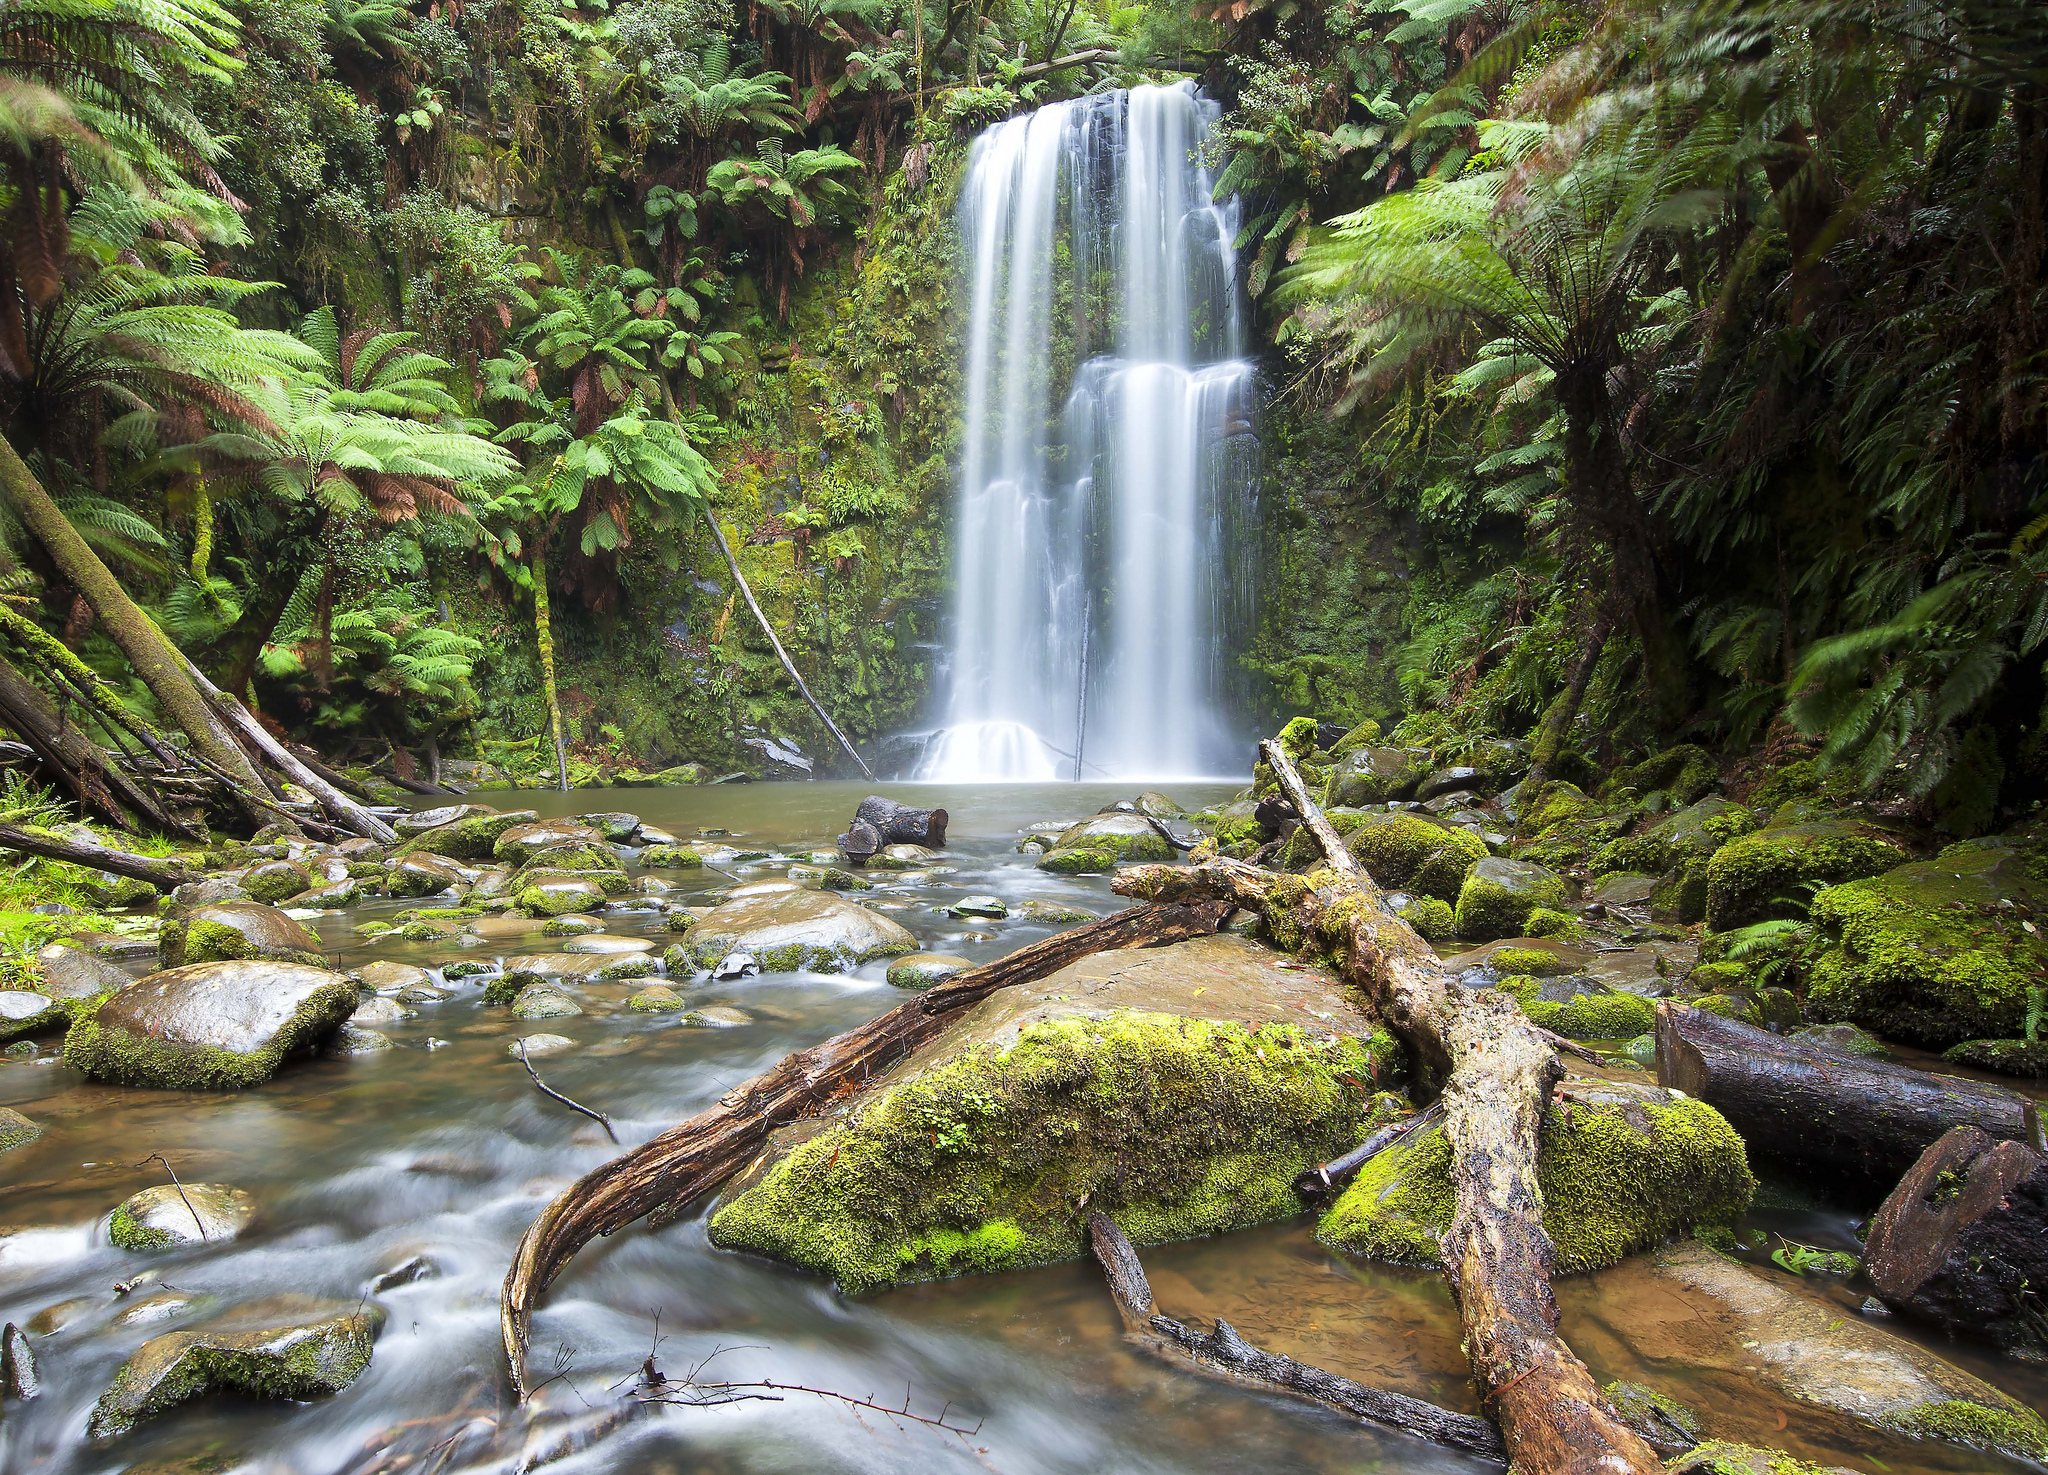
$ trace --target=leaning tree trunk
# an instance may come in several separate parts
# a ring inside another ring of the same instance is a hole
[[[1112,884],[1117,892],[1164,901],[1204,896],[1226,898],[1331,949],[1348,981],[1367,992],[1387,1025],[1406,1042],[1422,1079],[1442,1081],[1443,1130],[1452,1150],[1453,1219],[1440,1244],[1444,1274],[1460,1309],[1467,1357],[1503,1434],[1512,1466],[1524,1475],[1657,1475],[1662,1465],[1645,1441],[1622,1421],[1558,1331],[1559,1314],[1549,1283],[1554,1249],[1542,1225],[1543,1199],[1537,1176],[1539,1126],[1562,1068],[1550,1037],[1530,1023],[1511,998],[1491,990],[1467,990],[1446,972],[1434,951],[1386,905],[1385,894],[1351,859],[1278,742],[1267,740],[1260,749],[1331,865],[1319,880],[1287,876],[1223,858],[1187,868],[1153,865],[1126,868]]]
[[[1612,616],[1604,600],[1578,651],[1564,688],[1546,711],[1533,748],[1531,765],[1526,781],[1524,793],[1533,796],[1549,778],[1563,750],[1583,703],[1585,693],[1613,626]]]
[[[194,839],[196,833],[161,804],[158,799],[108,758],[108,753],[77,727],[62,720],[47,695],[5,658],[0,655],[0,721],[17,733],[58,776],[83,808],[94,810],[125,830],[140,831],[143,821],[163,831]]]
[[[557,761],[560,792],[569,791],[563,721],[558,695],[548,584],[545,534],[537,538],[532,569],[536,636],[553,747]]]
[[[45,548],[64,576],[84,595],[100,622],[169,717],[185,732],[200,755],[255,793],[265,788],[252,763],[189,680],[165,638],[78,533],[5,439],[0,437],[0,486],[28,529]]]

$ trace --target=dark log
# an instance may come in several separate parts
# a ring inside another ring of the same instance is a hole
[[[18,851],[146,881],[166,891],[185,883],[201,879],[200,874],[174,861],[144,857],[96,845],[74,841],[5,824],[0,824],[0,849]]]
[[[374,797],[367,788],[343,773],[327,765],[317,755],[303,745],[291,744],[291,751],[308,769],[339,790],[366,803],[374,803]]]
[[[2009,1355],[2035,1362],[2048,1361],[2048,1321],[2040,1312],[2040,1288],[2048,1285],[2048,1157],[2021,1142],[1996,1141],[1973,1126],[1954,1128],[1928,1148],[1888,1196],[1870,1223],[1863,1266],[1881,1300],[1895,1310],[1933,1323],[1948,1331],[1989,1338]]]
[[[1216,895],[1281,923],[1334,954],[1346,979],[1367,993],[1391,1030],[1404,1039],[1422,1082],[1442,1081],[1443,1132],[1450,1145],[1454,1212],[1442,1242],[1443,1271],[1460,1311],[1468,1360],[1502,1432],[1513,1466],[1527,1475],[1661,1475],[1662,1465],[1648,1445],[1600,1394],[1591,1374],[1558,1333],[1559,1314],[1549,1281],[1555,1251],[1541,1221],[1543,1199],[1537,1178],[1538,1128],[1563,1067],[1546,1033],[1531,1024],[1512,999],[1494,990],[1467,990],[1446,972],[1436,952],[1386,905],[1385,894],[1361,868],[1345,875],[1329,826],[1278,743],[1262,752],[1331,865],[1318,884],[1222,858],[1188,867],[1127,866],[1111,884],[1118,893],[1160,900]]]
[[[848,831],[838,836],[836,843],[848,863],[856,868],[864,866],[869,859],[880,850],[884,842],[879,832],[873,825],[857,818],[850,826]]]
[[[1089,1239],[1132,1340],[1157,1355],[1262,1388],[1315,1402],[1353,1417],[1506,1465],[1508,1455],[1498,1430],[1487,1420],[1450,1411],[1426,1402],[1365,1385],[1248,1344],[1220,1317],[1209,1334],[1158,1312],[1142,1264],[1125,1234],[1105,1215],[1098,1211],[1088,1214]]]
[[[2027,1140],[2026,1097],[2007,1089],[1833,1051],[1667,1000],[1658,1006],[1656,1030],[1658,1082],[1714,1105],[1743,1137],[1753,1155],[1793,1164],[1837,1182],[1866,1189],[1872,1199],[1889,1190],[1927,1147],[1955,1125],[1972,1125],[1996,1139]]]
[[[884,845],[906,843],[938,848],[944,846],[949,815],[945,808],[917,809],[880,796],[871,796],[862,799],[856,810],[856,821],[864,821],[878,832]]]
[[[531,1311],[553,1278],[589,1239],[614,1232],[644,1215],[663,1221],[722,1184],[763,1149],[774,1129],[828,1109],[941,1033],[957,1013],[1003,988],[1037,980],[1083,957],[1105,951],[1162,945],[1214,933],[1231,908],[1220,901],[1200,901],[1184,904],[1135,907],[1027,946],[1001,959],[954,976],[878,1017],[809,1049],[794,1053],[726,1094],[718,1104],[586,1175],[555,1198],[524,1233],[502,1289],[501,1333],[515,1383],[523,1397],[528,1390],[525,1359]]]
[[[1360,1146],[1332,1161],[1305,1170],[1297,1176],[1294,1186],[1300,1197],[1312,1202],[1332,1197],[1342,1190],[1358,1173],[1364,1165],[1418,1128],[1442,1115],[1440,1102],[1419,1113],[1374,1131]]]
[[[4,657],[0,657],[0,721],[16,732],[83,807],[128,830],[140,829],[143,823],[190,840],[198,833],[173,815],[150,792],[109,759],[109,755],[79,729],[62,721],[49,698]]]

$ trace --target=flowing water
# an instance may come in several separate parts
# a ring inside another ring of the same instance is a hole
[[[1234,731],[1231,647],[1248,611],[1256,471],[1253,368],[1245,361],[1235,258],[1236,205],[1211,202],[1212,179],[1197,154],[1219,111],[1187,82],[1060,102],[992,127],[976,143],[960,208],[972,263],[965,440],[956,531],[956,604],[943,724],[927,748],[918,777],[946,781],[1183,777],[1236,771],[1245,745]]]
[[[533,1366],[551,1381],[526,1412],[510,1406],[501,1373],[495,1300],[518,1236],[556,1190],[618,1153],[595,1124],[540,1096],[506,1045],[540,1031],[569,1035],[581,1048],[536,1061],[551,1086],[612,1115],[627,1147],[689,1115],[776,1059],[900,1003],[875,964],[850,977],[775,974],[723,985],[675,980],[692,1006],[728,1002],[754,1016],[751,1026],[707,1031],[619,1007],[637,984],[577,986],[588,1014],[525,1024],[481,1003],[476,981],[388,1033],[397,1047],[372,1056],[294,1061],[271,1083],[242,1093],[182,1093],[91,1085],[58,1064],[0,1063],[0,1099],[45,1126],[41,1139],[0,1156],[0,1225],[0,1278],[0,1323],[69,1301],[75,1320],[36,1342],[46,1392],[0,1411],[0,1472],[80,1472],[444,1472],[515,1469],[523,1451],[571,1450],[553,1469],[568,1472],[978,1472],[1024,1475],[1402,1471],[1481,1475],[1475,1461],[1155,1363],[1126,1344],[1096,1270],[1080,1262],[845,1299],[819,1278],[709,1248],[698,1211],[659,1231],[636,1226],[585,1249],[546,1296],[535,1324]],[[1455,1315],[1435,1274],[1347,1262],[1314,1244],[1305,1221],[1144,1252],[1162,1309],[1179,1317],[1224,1315],[1253,1341],[1354,1377],[1470,1411]],[[339,1397],[296,1406],[217,1396],[180,1406],[105,1448],[84,1440],[88,1411],[118,1364],[151,1335],[203,1322],[206,1306],[149,1324],[122,1319],[158,1297],[215,1297],[220,1308],[281,1292],[381,1306],[388,1318],[369,1370]],[[1028,926],[950,920],[939,909],[971,890],[1055,899],[1107,914],[1121,904],[1102,879],[1051,877],[1013,850],[1021,825],[1086,813],[1128,791],[1065,784],[965,790],[920,785],[897,796],[952,809],[946,873],[917,888],[878,877],[877,900],[933,947],[988,959],[1046,934]],[[1880,1448],[1890,1475],[1994,1469],[1989,1457],[1812,1429],[1797,1404],[1695,1373],[1660,1344],[1632,1345],[1628,1329],[1670,1301],[1669,1291],[1623,1268],[1560,1285],[1566,1330],[1602,1377],[1639,1377],[1710,1412],[1710,1430],[1865,1469]],[[677,833],[716,827],[787,854],[829,841],[863,790],[822,782],[607,795]],[[660,1366],[672,1377],[724,1348],[706,1375],[796,1382],[901,1402],[980,1427],[965,1440],[801,1395],[711,1409],[648,1409],[610,1431],[620,1394],[658,1337]],[[238,1241],[146,1257],[107,1244],[105,1217],[128,1194],[166,1181],[152,1154],[168,1157],[182,1180],[238,1184],[257,1199],[258,1218]],[[424,965],[542,948],[537,923],[494,921],[482,946],[358,942],[350,926],[401,906],[377,902],[321,925],[327,943],[352,967],[377,956]],[[1755,1220],[1809,1242],[1854,1249],[1846,1214],[1791,1201]],[[2038,1404],[2048,1382],[1960,1346],[1940,1350]],[[376,1276],[419,1255],[433,1274],[371,1295]],[[588,794],[517,796],[549,816],[589,809]],[[608,916],[614,933],[659,929],[652,913]],[[1190,809],[1230,791],[1192,784],[1172,791]],[[730,885],[718,874],[669,871],[685,887]],[[779,874],[784,861],[730,867],[746,881]],[[1839,1293],[1848,1316],[1862,1292]]]

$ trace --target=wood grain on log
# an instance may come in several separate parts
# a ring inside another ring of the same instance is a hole
[[[1643,1439],[1623,1422],[1557,1331],[1559,1316],[1549,1279],[1555,1252],[1542,1224],[1543,1200],[1537,1177],[1538,1127],[1563,1068],[1545,1033],[1531,1024],[1511,998],[1492,990],[1467,990],[1446,972],[1436,952],[1386,905],[1384,893],[1360,867],[1322,886],[1221,858],[1192,867],[1127,866],[1111,885],[1122,894],[1160,899],[1201,895],[1220,896],[1316,939],[1336,955],[1345,978],[1370,996],[1384,1021],[1407,1045],[1421,1081],[1440,1081],[1455,1200],[1452,1222],[1442,1240],[1442,1264],[1462,1319],[1468,1359],[1504,1436],[1513,1466],[1527,1475],[1660,1475],[1661,1462]],[[1277,742],[1260,749],[1336,871],[1342,846]]]
[[[944,846],[949,814],[944,808],[918,809],[881,796],[870,795],[862,800],[856,809],[856,821],[863,821],[875,829],[884,845],[906,843],[938,848]]]
[[[0,848],[35,855],[142,880],[167,891],[181,884],[201,879],[201,875],[174,861],[139,856],[97,845],[74,841],[12,825],[0,824]]]
[[[809,1049],[793,1053],[726,1094],[717,1104],[586,1175],[555,1198],[525,1231],[501,1294],[501,1332],[516,1386],[523,1397],[527,1389],[525,1357],[531,1311],[551,1281],[583,1245],[645,1216],[673,1216],[736,1173],[765,1146],[773,1129],[819,1112],[866,1085],[943,1031],[957,1013],[1003,988],[1040,979],[1083,957],[1105,951],[1164,945],[1214,933],[1230,908],[1220,901],[1206,900],[1167,905],[1135,907],[1027,946],[1001,959],[954,976],[880,1016]]]
[[[1955,1126],[1974,1126],[1996,1139],[2027,1141],[2027,1098],[2005,1088],[1927,1072],[1793,1040],[1683,1004],[1666,1001],[1658,1004],[1656,1029],[1658,1082],[1707,1102],[1725,1115],[1752,1150],[1797,1164],[1830,1178],[1886,1194],[1926,1148]]]
[[[1359,1419],[1485,1458],[1505,1467],[1507,1455],[1498,1430],[1488,1421],[1395,1393],[1376,1389],[1251,1345],[1220,1317],[1210,1333],[1158,1313],[1146,1274],[1126,1235],[1100,1211],[1088,1214],[1089,1241],[1133,1342],[1158,1355],[1242,1382],[1313,1401]]]

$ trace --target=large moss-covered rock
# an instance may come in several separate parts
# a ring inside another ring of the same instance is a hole
[[[523,865],[538,852],[560,846],[593,844],[604,845],[604,834],[594,827],[565,820],[513,824],[497,837],[492,849],[493,858],[509,864]]]
[[[1540,910],[1554,910],[1564,906],[1570,895],[1564,879],[1545,867],[1529,861],[1490,856],[1476,861],[1458,891],[1455,918],[1459,935],[1471,942],[1523,935],[1532,915]]]
[[[1485,842],[1472,832],[1419,813],[1363,811],[1345,838],[1346,847],[1377,884],[1385,888],[1421,894],[1454,903],[1467,873],[1489,854]]]
[[[1500,989],[1514,996],[1531,1022],[1571,1039],[1628,1040],[1652,1030],[1655,1020],[1653,1005],[1642,996],[1605,987],[1587,976],[1547,977],[1510,974],[1501,980]]]
[[[401,854],[419,850],[470,862],[492,859],[497,840],[510,829],[537,822],[538,816],[536,811],[493,812],[482,810],[419,832]],[[479,810],[480,806],[449,806],[434,813],[447,813],[456,809]]]
[[[1639,801],[1651,800],[1653,796],[1662,796],[1672,808],[1690,805],[1701,799],[1718,783],[1719,773],[1711,754],[1698,745],[1686,744],[1667,749],[1633,766],[1617,770],[1602,788],[1603,797],[1612,799],[1632,796]]]
[[[1114,870],[1118,861],[1118,853],[1112,849],[1083,846],[1061,846],[1048,851],[1036,861],[1037,868],[1061,875],[1099,874]]]
[[[397,898],[411,898],[435,895],[451,890],[465,883],[466,879],[463,868],[450,858],[422,850],[416,850],[393,863],[383,883],[387,894]]]
[[[709,1225],[713,1243],[772,1256],[835,1277],[850,1292],[949,1274],[1007,1269],[1081,1254],[1086,1211],[1102,1209],[1141,1245],[1236,1229],[1300,1212],[1292,1175],[1357,1141],[1376,1111],[1368,1089],[1399,1054],[1389,1040],[1377,1050],[1361,1041],[1373,1024],[1337,982],[1316,970],[1274,970],[1271,953],[1235,937],[1219,936],[1167,948],[1096,954],[1040,982],[993,995],[831,1125],[784,1134],[769,1164],[730,1189]],[[1312,1008],[1329,1019],[1333,1034],[1310,1034],[1292,1022]]]
[[[311,886],[313,880],[305,868],[288,859],[273,859],[251,867],[242,876],[241,885],[251,900],[266,904],[275,904],[300,895]]]
[[[1151,821],[1141,814],[1110,812],[1095,815],[1074,824],[1057,837],[1054,848],[1107,851],[1123,861],[1171,861],[1178,857],[1176,849],[1154,829]]]
[[[1801,886],[1816,882],[1833,884],[1879,874],[1911,858],[1902,838],[1859,818],[1838,816],[1770,826],[1730,841],[1714,853],[1708,867],[1706,920],[1711,931],[1724,931],[1776,916],[1796,915],[1805,906]]]
[[[86,1430],[89,1437],[106,1440],[125,1433],[143,1420],[196,1397],[220,1391],[296,1402],[345,1390],[368,1365],[385,1315],[375,1306],[312,1303],[298,1298],[276,1298],[247,1304],[217,1322],[197,1330],[173,1332],[151,1339],[123,1364],[95,1406]]]
[[[1935,857],[1821,891],[1813,901],[1813,918],[1827,945],[1811,969],[1808,1007],[1819,1019],[1854,1022],[1886,1036],[1940,1048],[1968,1039],[2021,1035],[2028,993],[2048,958],[2041,935],[2026,929],[2015,901],[2033,908],[2048,901],[2048,862],[2019,842],[2003,837],[1990,837],[1952,845]]]
[[[1618,838],[1601,847],[1591,859],[1590,870],[1597,877],[1619,872],[1647,873],[1661,878],[1649,898],[1654,915],[1689,925],[1706,917],[1711,857],[1727,843],[1757,829],[1758,818],[1748,809],[1717,796],[1707,798],[1669,815],[1640,834]]]
[[[257,959],[298,962],[314,966],[325,964],[318,936],[277,908],[246,900],[226,900],[194,907],[179,917],[165,920],[159,932],[159,962],[167,969],[200,962]]]
[[[1540,1136],[1538,1178],[1544,1194],[1544,1225],[1556,1247],[1560,1271],[1575,1272],[1604,1267],[1698,1225],[1728,1222],[1745,1211],[1756,1189],[1741,1138],[1712,1106],[1652,1086],[1573,1078],[1562,1083],[1545,1115]],[[1434,1122],[1371,1160],[1318,1224],[1317,1238],[1349,1253],[1399,1263],[1436,1264],[1440,1235],[1449,1227],[1453,1206],[1450,1143]]]
[[[97,1079],[127,1084],[187,1089],[242,1088],[270,1079],[290,1052],[314,1044],[344,1023],[356,1007],[359,989],[353,980],[324,968],[265,960],[236,960],[193,964],[149,974],[76,1019],[65,1040],[65,1063]]]
[[[750,954],[764,971],[846,972],[869,960],[917,952],[916,936],[893,920],[832,893],[792,887],[728,900],[701,918],[688,934],[688,946],[699,967],[713,967],[732,951]]]
[[[1347,750],[1331,768],[1322,798],[1326,807],[1355,807],[1411,798],[1429,769],[1432,755],[1426,750],[1368,746],[1358,746]]]
[[[1216,813],[1212,835],[1220,852],[1244,859],[1273,836],[1272,832],[1257,818],[1258,801],[1246,796],[1234,800]]]

